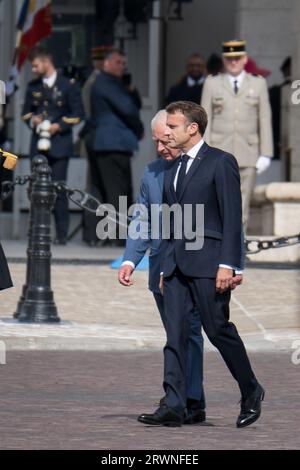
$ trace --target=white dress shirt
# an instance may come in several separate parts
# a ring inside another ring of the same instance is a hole
[[[189,76],[187,78],[187,85],[190,87],[197,85],[200,85],[204,83],[205,79],[205,77],[202,77],[197,80]]]
[[[186,174],[187,174],[192,164],[198,153],[204,142],[204,141],[202,138],[196,145],[189,150],[186,154],[187,155],[190,157],[187,163]],[[176,192],[176,190],[178,175],[181,166],[181,162],[180,161],[174,180],[174,188]]]
[[[50,88],[52,88],[57,78],[57,71],[56,71],[49,77],[43,77],[42,82],[43,80],[43,84],[47,85]]]

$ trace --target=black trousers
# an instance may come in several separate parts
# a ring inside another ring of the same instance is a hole
[[[118,211],[119,203],[119,196],[127,196],[128,204],[128,208],[132,203],[132,184],[130,154],[119,152],[96,152],[88,149],[88,156],[91,185],[89,192],[96,197],[103,203],[112,204]],[[83,239],[86,241],[97,241],[96,228],[100,218],[88,212],[84,212],[84,219]]]
[[[165,368],[164,372],[165,378],[166,400],[167,405],[180,411],[184,408],[186,400],[186,373],[187,361],[186,354],[190,320],[187,314],[187,307],[193,299],[199,311],[203,328],[210,341],[220,352],[232,375],[238,383],[242,396],[245,397],[252,393],[258,383],[252,369],[243,343],[234,324],[229,321],[229,306],[231,291],[229,290],[222,294],[216,294],[215,279],[193,278],[184,276],[177,267],[175,272],[164,280],[164,314],[167,342],[164,351]]]
[[[67,237],[69,226],[69,216],[68,201],[67,197],[65,193],[58,193],[57,196],[53,211],[54,215],[56,231],[56,236],[59,238],[63,238]],[[59,158],[55,158],[47,156],[48,162],[51,168],[52,172],[52,177],[53,181],[61,181],[66,182],[67,178],[67,173],[69,161],[69,157]]]

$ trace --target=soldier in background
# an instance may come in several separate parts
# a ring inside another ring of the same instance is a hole
[[[72,127],[80,122],[84,115],[80,89],[73,79],[70,80],[63,76],[58,74],[55,68],[51,54],[44,47],[35,47],[29,55],[33,74],[37,75],[37,79],[31,81],[28,85],[22,113],[22,119],[32,131],[30,154],[31,158],[40,152],[47,157],[52,171],[53,180],[60,181],[66,181],[69,160],[73,153]],[[59,193],[55,202],[54,211],[56,230],[55,244],[66,244],[69,225],[68,201],[65,193]],[[41,139],[41,131],[48,133],[49,138]]]
[[[269,167],[273,153],[273,143],[271,123],[271,114],[266,81],[263,77],[249,74],[244,70],[247,62],[247,56],[245,48],[245,41],[239,40],[232,40],[223,43],[223,60],[226,73],[207,78],[204,85],[201,103],[208,115],[208,125],[204,137],[208,144],[231,153],[236,157],[240,169],[243,206],[243,217],[244,229],[246,233],[251,195],[255,185],[256,173],[261,173]]]
[[[179,83],[171,87],[169,91],[165,100],[165,104],[167,105],[172,102],[177,101],[191,101],[199,104],[201,97],[203,87],[204,79],[205,81],[206,70],[204,58],[199,54],[196,53],[191,55],[188,59],[186,67],[186,74]]]

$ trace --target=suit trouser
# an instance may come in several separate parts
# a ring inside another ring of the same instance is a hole
[[[128,208],[132,203],[132,183],[130,154],[119,152],[99,152],[88,150],[88,154],[91,176],[91,194],[101,199],[104,204],[112,204],[117,211],[119,207],[119,195],[127,196]],[[96,226],[99,221],[99,217],[91,216],[87,216],[84,220],[84,239],[87,241],[97,239],[96,234]]]
[[[239,169],[240,173],[241,183],[242,203],[243,217],[243,223],[245,235],[246,235],[247,228],[249,217],[250,205],[252,193],[255,186],[256,176],[256,167],[245,167]]]
[[[185,383],[187,362],[186,353],[189,331],[189,320],[190,314],[186,307],[193,300],[200,312],[202,326],[209,339],[221,354],[232,375],[238,383],[243,398],[251,394],[257,385],[257,381],[252,370],[244,345],[233,323],[229,322],[229,304],[231,292],[229,290],[222,294],[216,294],[215,279],[195,278],[185,276],[177,269],[172,275],[165,278],[164,283],[165,326],[167,334],[167,342],[164,350],[165,360],[165,373],[166,405],[181,411],[185,407],[186,395],[186,388]]]
[[[189,307],[190,311],[190,328],[188,342],[187,369],[186,374],[186,386],[187,404],[188,408],[192,408],[205,409],[205,396],[203,386],[203,349],[204,343],[201,331],[201,321],[199,312],[192,303]],[[153,293],[164,327],[166,328],[165,314],[164,309],[164,297],[159,293]]]
[[[68,200],[66,194],[63,192],[58,192],[53,211],[54,215],[56,230],[56,234],[58,238],[63,238],[67,237],[69,226],[69,217]],[[67,173],[69,161],[68,157],[59,158],[55,158],[47,156],[48,162],[51,168],[52,172],[52,177],[53,181],[61,181],[66,182],[67,178]]]

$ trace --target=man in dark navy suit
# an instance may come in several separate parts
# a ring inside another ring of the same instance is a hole
[[[164,352],[165,361],[164,382],[166,393],[165,401],[154,413],[140,415],[139,421],[152,425],[180,426],[183,422],[186,399],[186,368],[187,364],[186,349],[190,320],[186,306],[193,299],[200,313],[203,327],[209,339],[221,354],[232,375],[238,383],[242,396],[240,413],[237,420],[237,427],[244,427],[259,419],[264,391],[258,382],[253,372],[244,346],[234,324],[229,321],[229,304],[234,275],[241,259],[242,217],[240,183],[238,166],[234,157],[226,152],[208,146],[202,139],[207,123],[206,111],[199,105],[189,102],[174,102],[166,108],[168,114],[166,133],[169,147],[181,149],[181,157],[169,165],[165,172],[164,183],[164,202],[168,205],[176,208],[169,227],[170,238],[164,241],[162,266],[165,322],[167,342]],[[204,220],[197,220],[197,209],[204,206]],[[176,212],[182,212],[182,218],[176,216]],[[185,217],[191,208],[191,217]]]
[[[91,117],[85,141],[87,145],[89,154],[89,163],[91,171],[93,186],[98,189],[102,202],[118,207],[120,196],[127,196],[129,206],[132,202],[131,156],[138,148],[138,142],[143,136],[143,125],[141,121],[136,101],[129,92],[122,81],[126,65],[126,59],[122,51],[114,48],[106,52],[104,56],[103,68],[93,84],[91,91]],[[123,245],[123,240],[118,240],[117,244]]]
[[[31,51],[29,58],[33,73],[39,77],[28,84],[22,115],[22,120],[33,130],[31,142],[30,156],[34,157],[37,153],[43,153],[47,158],[52,171],[53,180],[63,181],[67,180],[67,171],[69,159],[73,154],[72,127],[80,122],[84,115],[80,89],[74,81],[58,74],[55,68],[51,54],[45,48],[37,47]],[[59,193],[54,208],[54,213],[56,228],[56,244],[66,244],[69,224],[68,202],[65,193]],[[46,121],[49,126],[48,132],[51,138],[41,140],[41,130]]]

